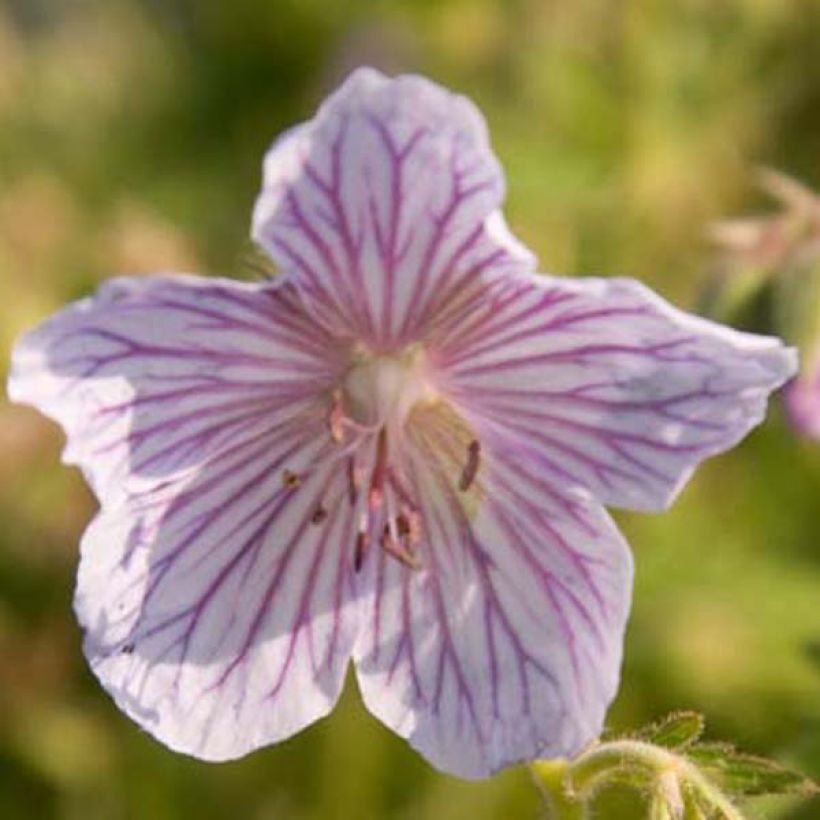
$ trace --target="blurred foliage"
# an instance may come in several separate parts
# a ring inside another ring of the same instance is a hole
[[[112,274],[175,269],[254,276],[242,262],[263,149],[280,129],[311,114],[318,100],[358,63],[423,72],[472,96],[484,110],[509,181],[508,220],[550,271],[635,274],[682,306],[695,304],[708,264],[707,223],[755,207],[748,171],[757,164],[779,167],[815,187],[820,183],[820,4],[811,0],[395,0],[0,0],[0,344],[5,352],[16,333]],[[119,714],[85,668],[70,605],[78,537],[94,506],[77,473],[57,467],[60,434],[32,411],[1,403],[0,416],[0,818],[119,820],[243,817],[249,820],[527,818],[539,817],[538,799],[523,768],[476,784],[441,776],[366,713],[351,682],[337,712],[291,741],[231,764],[208,765],[168,753]],[[820,448],[794,440],[775,407],[770,419],[736,451],[706,464],[669,514],[619,517],[637,554],[637,581],[621,694],[609,717],[614,728],[632,727],[677,707],[704,711],[717,736],[820,775],[820,528]],[[781,800],[757,806],[767,816],[809,820],[820,808]]]

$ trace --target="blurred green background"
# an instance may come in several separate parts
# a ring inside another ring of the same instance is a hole
[[[311,114],[318,101],[356,64],[419,71],[472,96],[484,111],[509,181],[508,220],[551,272],[636,275],[684,308],[695,304],[714,255],[704,236],[710,221],[757,207],[749,173],[758,164],[774,165],[817,187],[820,182],[820,3],[795,0],[407,0],[400,2],[313,0],[0,0],[0,344],[5,362],[13,335],[112,274],[172,269],[249,276],[246,239],[264,148],[280,129]],[[33,410],[0,404],[0,818],[111,820],[241,818],[245,820],[537,818],[540,805],[525,770],[511,770],[482,783],[466,783],[438,774],[365,712],[351,683],[336,713],[294,739],[235,763],[210,765],[173,755],[120,715],[86,670],[70,605],[79,534],[95,507],[77,472],[57,466],[61,435]],[[705,464],[671,512],[656,516],[619,515],[637,557],[637,580],[621,693],[610,714],[610,727],[628,729],[678,707],[702,710],[713,734],[820,776],[820,445],[796,440],[776,403],[767,422],[735,451]],[[754,808],[770,817],[817,818],[820,807],[781,800]]]

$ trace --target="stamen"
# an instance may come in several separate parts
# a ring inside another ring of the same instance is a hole
[[[301,483],[301,479],[299,475],[291,470],[285,469],[282,474],[282,483],[284,488],[291,489],[298,487]]]
[[[408,548],[412,550],[420,541],[422,528],[420,515],[416,511],[408,510],[406,513],[406,517],[408,530],[407,535]]]
[[[348,495],[351,506],[356,504],[358,497],[359,488],[361,484],[361,472],[356,468],[355,459],[352,455],[347,462]]]
[[[411,551],[401,544],[396,541],[387,527],[381,536],[380,543],[381,548],[389,555],[408,567],[416,570],[421,569],[422,564],[419,560]]]
[[[328,426],[332,440],[337,444],[342,442],[344,438],[344,424],[345,418],[342,394],[341,390],[337,388],[332,393],[330,410],[328,416]]]
[[[386,432],[383,426],[379,431],[376,447],[376,460],[372,474],[370,488],[368,494],[368,506],[371,508],[377,508],[381,505],[383,498],[383,487],[387,464],[387,451]]]
[[[404,537],[410,533],[410,523],[407,517],[404,513],[400,513],[396,518],[396,524],[398,535]]]
[[[420,541],[421,535],[421,524],[419,515],[413,511],[405,510],[396,517],[396,526],[398,535],[407,542],[408,549],[412,552],[413,547]]]
[[[361,571],[367,548],[367,533],[361,529],[357,534],[354,551],[354,571],[358,573]]]
[[[476,439],[469,443],[467,461],[461,473],[458,484],[459,490],[463,492],[468,490],[473,483],[477,474],[480,463],[480,444]]]
[[[320,504],[315,510],[311,518],[311,524],[319,524],[323,522],[327,518],[328,514],[326,509]]]

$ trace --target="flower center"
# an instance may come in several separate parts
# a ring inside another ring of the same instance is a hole
[[[407,443],[406,436],[427,429],[428,438],[422,446],[440,450],[437,461],[452,474],[455,489],[467,500],[474,496],[473,487],[481,462],[480,444],[466,423],[435,388],[435,380],[421,346],[415,345],[391,355],[378,354],[360,347],[354,351],[350,366],[340,384],[331,391],[326,420],[338,461],[343,463],[347,486],[339,503],[349,503],[356,511],[358,526],[354,547],[354,569],[359,572],[371,544],[376,543],[389,555],[410,568],[422,566],[416,550],[421,538],[422,521],[418,502],[414,500],[412,484],[404,473],[403,450]],[[283,475],[283,486],[293,489],[300,485],[300,476],[287,470]],[[313,511],[310,521],[321,524],[329,514],[323,503]]]
[[[403,425],[414,406],[421,402],[429,403],[436,400],[436,393],[430,383],[423,351],[417,345],[393,355],[376,355],[364,352],[357,353],[342,387],[343,401],[348,415],[353,422],[365,426],[375,428],[387,427],[393,430]]]

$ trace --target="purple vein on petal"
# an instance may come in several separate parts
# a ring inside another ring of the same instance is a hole
[[[300,287],[309,306],[327,321],[329,305],[335,305],[339,324],[353,331],[360,340],[377,349],[392,349],[409,343],[468,281],[503,270],[530,270],[533,260],[505,229],[498,210],[503,192],[500,169],[488,145],[481,115],[467,102],[416,76],[390,80],[364,69],[353,74],[347,83],[322,106],[316,118],[273,145],[265,161],[265,179],[254,213],[253,234]]]

